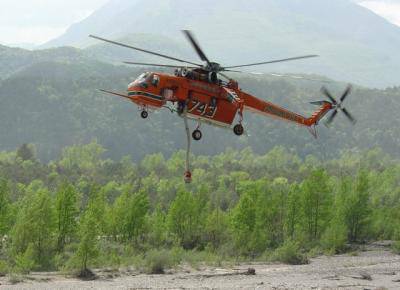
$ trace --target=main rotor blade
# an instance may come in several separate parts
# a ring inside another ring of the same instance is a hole
[[[337,104],[337,101],[335,99],[325,87],[322,87],[321,90],[321,92],[327,96],[332,102],[333,104]]]
[[[229,81],[232,79],[233,78],[231,78],[225,74],[224,74],[220,72],[217,73],[219,74],[223,77]]]
[[[131,101],[131,99],[128,95],[120,93],[115,92],[102,89],[99,89],[99,91],[109,94],[115,95],[121,97],[128,99],[130,99]]]
[[[202,49],[201,48],[191,32],[188,30],[183,30],[183,32],[197,53],[201,60],[207,62],[208,65],[211,66],[211,64],[209,60]]]
[[[355,118],[348,112],[346,108],[341,108],[342,111],[347,117],[351,122],[351,123],[355,124],[357,122]]]
[[[122,43],[110,40],[96,36],[92,35],[89,35],[89,37],[106,42],[123,47],[129,48],[132,49],[146,53],[158,56],[164,58],[180,62],[185,63],[186,63],[201,67],[201,65],[199,64],[184,60],[173,57],[166,55],[143,49],[129,45]]]
[[[266,75],[285,78],[299,79],[311,81],[326,83],[331,83],[330,81],[319,79],[315,79],[302,76],[290,75],[281,74],[271,73],[252,72],[250,72],[240,71],[227,69],[223,71],[230,72],[239,73],[255,75]]]
[[[169,65],[163,64],[147,63],[135,62],[125,61],[122,63],[133,65],[151,66],[156,67],[161,67],[178,68],[197,68],[199,67],[194,67],[178,65]]]
[[[338,112],[339,111],[335,110],[333,112],[329,117],[326,123],[328,125],[330,125],[333,121]]]
[[[350,93],[352,89],[352,87],[350,84],[346,89],[341,98],[340,99],[340,100],[342,103],[345,99]]]
[[[318,57],[320,55],[307,55],[305,56],[301,56],[289,58],[276,60],[269,61],[256,63],[240,65],[224,67],[226,69],[236,68],[254,66],[268,64],[276,63],[281,62],[291,61],[296,60],[308,58]]]

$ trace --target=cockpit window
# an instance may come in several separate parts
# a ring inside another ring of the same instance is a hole
[[[157,87],[159,83],[160,78],[159,77],[158,75],[153,75],[152,81],[151,81],[153,86]]]
[[[142,86],[140,87],[146,88],[148,87],[148,83],[149,83],[152,76],[152,74],[148,72],[142,74],[133,82],[129,85],[129,87],[138,86]]]

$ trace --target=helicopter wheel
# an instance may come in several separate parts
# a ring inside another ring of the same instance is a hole
[[[242,125],[240,124],[238,124],[234,126],[233,130],[235,134],[235,135],[239,136],[243,135],[244,131],[244,129]]]
[[[194,130],[192,134],[192,138],[197,141],[201,140],[202,136],[202,132],[200,130],[196,129],[197,130]]]
[[[148,112],[144,110],[141,112],[141,116],[143,119],[147,119],[148,117]]]

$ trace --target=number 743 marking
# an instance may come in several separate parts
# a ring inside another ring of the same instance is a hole
[[[197,112],[198,113],[202,116],[208,117],[209,118],[213,118],[215,115],[217,111],[217,107],[216,104],[209,104],[195,100],[191,100],[188,105],[188,112],[191,113]]]

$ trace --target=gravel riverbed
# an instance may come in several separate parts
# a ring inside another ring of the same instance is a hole
[[[226,268],[206,267],[197,270],[186,268],[162,275],[148,275],[125,271],[117,271],[97,270],[98,279],[91,281],[84,281],[66,277],[59,273],[32,273],[22,282],[12,285],[7,277],[0,278],[0,289],[380,289],[400,289],[400,255],[396,255],[384,246],[375,245],[356,255],[347,255],[323,256],[311,259],[309,264],[296,266],[279,264],[245,264]],[[245,275],[248,268],[255,268],[256,275]]]

